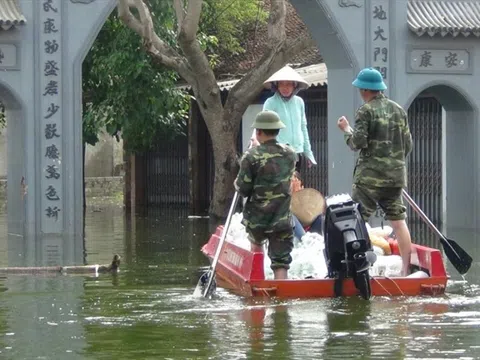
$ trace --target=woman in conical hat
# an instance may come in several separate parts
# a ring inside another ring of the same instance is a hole
[[[312,152],[307,126],[307,122],[305,112],[305,105],[303,99],[296,95],[300,90],[308,88],[308,83],[294,70],[289,66],[285,66],[263,83],[265,87],[271,89],[275,92],[273,96],[267,99],[263,106],[263,110],[272,110],[278,113],[286,128],[280,130],[277,140],[281,143],[290,145],[295,151],[298,157],[296,168],[299,173],[303,157],[305,157],[309,168],[316,163],[315,158]],[[253,146],[258,145],[254,130],[251,140]]]

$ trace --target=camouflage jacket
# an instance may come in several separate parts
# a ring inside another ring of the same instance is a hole
[[[236,190],[244,197],[248,198],[243,211],[243,225],[249,228],[267,231],[280,231],[292,226],[290,208],[291,194],[290,185],[295,168],[296,156],[294,151],[288,146],[280,144],[275,140],[270,140],[246,151],[241,160],[240,170],[234,183]]]
[[[400,105],[389,99],[384,94],[380,94],[358,109],[355,120],[355,129],[351,132],[345,134],[345,141],[353,151],[361,150],[354,171],[354,184],[361,184],[369,186],[388,187],[407,187],[406,165],[405,161],[412,149],[412,139],[408,123],[407,115]]]

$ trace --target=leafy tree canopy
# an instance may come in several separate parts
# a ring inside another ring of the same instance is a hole
[[[152,147],[157,138],[171,139],[180,134],[185,134],[186,124],[189,108],[189,96],[174,87],[179,78],[176,72],[164,68],[154,62],[144,50],[144,45],[139,37],[122,23],[115,10],[106,21],[83,64],[83,103],[84,107],[83,126],[83,141],[93,146],[98,140],[98,135],[103,127],[113,136],[120,130],[125,141],[126,150],[141,151]],[[244,30],[253,24],[265,21],[267,17],[260,0],[205,0],[198,36],[213,68],[218,61],[218,56],[223,53],[242,53],[241,40]],[[175,42],[176,19],[171,2],[163,0],[150,0],[148,4],[151,10],[155,28],[159,36],[178,49]]]

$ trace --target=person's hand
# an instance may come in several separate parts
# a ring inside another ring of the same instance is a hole
[[[293,176],[291,182],[291,186],[290,186],[292,194],[297,191],[302,190],[304,187],[300,180],[294,175]]]
[[[307,164],[307,168],[311,168],[313,165],[312,161],[311,160],[307,158],[306,162]]]
[[[341,131],[345,132],[350,128],[349,123],[346,117],[344,116],[343,116],[339,118],[337,122],[337,125]]]
[[[251,138],[250,141],[250,147],[255,147],[259,145],[260,145],[260,144],[256,138]]]

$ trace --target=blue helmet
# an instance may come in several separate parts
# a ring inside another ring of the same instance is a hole
[[[364,69],[360,71],[357,77],[353,82],[352,85],[358,88],[376,91],[382,91],[387,89],[387,87],[383,80],[383,77],[379,71],[371,67]]]

